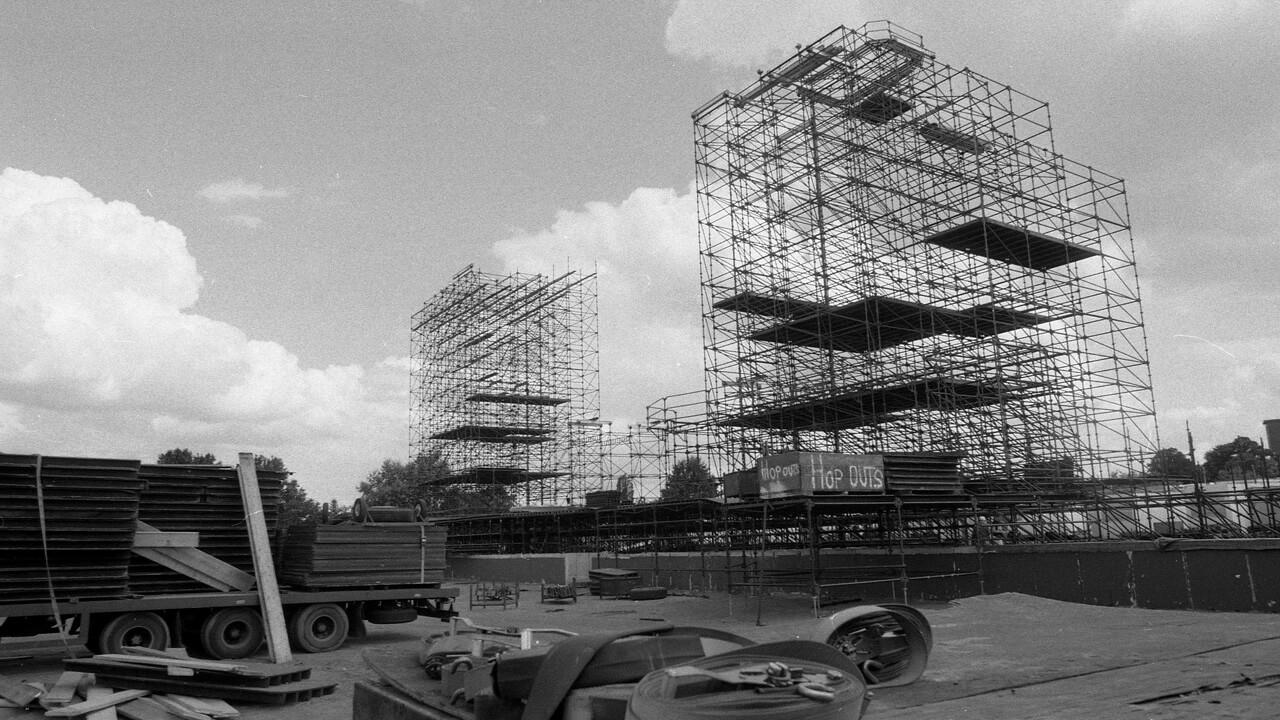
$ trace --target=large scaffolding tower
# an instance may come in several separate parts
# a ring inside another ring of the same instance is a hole
[[[472,489],[511,487],[516,503],[535,505],[580,503],[585,492],[599,485],[602,468],[601,430],[599,416],[596,274],[570,270],[554,277],[538,274],[488,275],[468,266],[454,276],[449,285],[432,297],[412,318],[412,451],[415,457],[437,455],[448,464],[449,474],[435,481],[435,485],[462,485]]]
[[[1083,481],[1130,473],[1158,447],[1140,296],[1123,181],[1062,157],[1054,149],[1048,105],[972,71],[940,64],[919,37],[889,23],[876,23],[854,30],[841,27],[801,50],[739,93],[726,92],[694,112],[708,410],[711,421],[725,430],[725,465],[750,468],[762,454],[786,450],[852,452],[958,452],[972,492],[1075,493]]]

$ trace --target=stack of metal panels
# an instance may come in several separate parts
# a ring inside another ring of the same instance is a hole
[[[595,568],[588,571],[589,589],[591,594],[603,597],[608,596],[620,597],[626,595],[632,588],[641,586],[641,580],[638,571],[619,568]]]
[[[934,453],[887,453],[883,454],[884,474],[890,492],[897,494],[962,494],[963,490],[959,467],[963,454],[938,452]]]
[[[446,528],[423,523],[387,523],[383,524],[300,525],[289,527],[277,572],[281,581],[295,587],[313,589],[341,586],[367,587],[440,582],[444,577]]]
[[[139,477],[139,460],[125,460],[0,454],[0,603],[43,602],[50,598],[50,583],[57,599],[119,597],[127,593],[128,568],[139,505],[139,495],[145,483]],[[43,504],[44,537],[41,532],[41,504]]]
[[[234,466],[202,465],[165,465],[143,464],[138,475],[148,484],[140,500],[139,519],[163,532],[199,532],[199,549],[246,572],[255,571],[237,470]],[[133,593],[148,594],[209,591],[208,587],[142,557],[134,557],[129,566],[129,588]],[[284,473],[258,470],[257,475],[268,534],[274,534]]]

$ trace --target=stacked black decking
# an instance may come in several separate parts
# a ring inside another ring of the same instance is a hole
[[[621,597],[626,595],[632,588],[639,587],[642,582],[638,571],[619,568],[595,568],[588,571],[588,583],[589,591],[592,595]]]
[[[143,464],[138,475],[148,484],[139,505],[139,519],[159,530],[170,532],[199,532],[199,549],[246,572],[254,572],[252,555],[237,468],[230,466],[206,465],[163,465]],[[129,568],[129,589],[136,594],[155,594],[209,591],[209,587],[140,556],[132,559]],[[284,473],[258,470],[257,475],[268,534],[274,535]]]
[[[959,463],[965,455],[958,453],[927,452],[923,453],[883,453],[884,472],[887,486],[892,493],[905,495],[932,494],[958,495],[963,493],[962,479],[959,470]]]
[[[0,454],[0,603],[48,602],[51,582],[56,599],[121,597],[127,593],[128,571],[143,481],[139,477],[139,460],[124,460]],[[41,503],[44,517],[43,540],[41,529]]]
[[[282,582],[302,589],[321,589],[327,587],[371,587],[440,582],[444,576],[446,531],[444,527],[421,523],[391,523],[385,524],[298,525],[288,528],[277,574]]]

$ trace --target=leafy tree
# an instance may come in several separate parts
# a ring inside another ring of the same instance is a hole
[[[332,498],[331,500],[321,506],[321,522],[325,524],[334,524],[355,519],[351,507],[347,504],[340,504],[336,498]]]
[[[211,454],[193,454],[191,450],[186,448],[175,448],[161,453],[157,459],[157,464],[217,465],[219,463],[216,457]]]
[[[369,474],[365,480],[359,484],[357,491],[369,506],[382,506],[412,507],[423,495],[423,484],[449,474],[447,463],[442,460],[437,451],[426,455],[421,455],[406,463],[386,458],[379,469]]]
[[[283,533],[292,525],[320,522],[322,511],[320,503],[308,497],[305,491],[291,475],[282,459],[275,456],[254,455],[255,470],[271,471],[284,474],[277,511],[277,533]],[[159,454],[157,464],[179,464],[216,465],[221,464],[213,454],[197,454],[186,448],[176,448]]]
[[[277,527],[283,530],[293,525],[308,524],[316,524],[322,521],[323,509],[320,503],[308,497],[306,492],[294,478],[290,477],[282,483],[278,513]]]
[[[1216,446],[1205,454],[1203,466],[1206,481],[1245,480],[1277,476],[1276,456],[1273,452],[1264,448],[1256,441],[1244,436],[1238,436],[1231,442]]]
[[[664,501],[684,500],[711,497],[718,494],[718,483],[702,460],[696,457],[688,457],[675,464],[661,491],[659,500]]]
[[[254,458],[255,469],[287,473],[289,472],[286,467],[283,460],[275,456],[268,457],[261,455],[255,455]]]
[[[1196,474],[1196,466],[1189,457],[1176,448],[1165,448],[1155,452],[1146,469],[1147,476],[1156,477],[1181,478],[1194,478]]]
[[[635,480],[629,475],[624,473],[617,476],[616,481],[616,489],[619,494],[619,503],[622,505],[629,505],[634,503],[635,493]]]
[[[436,453],[419,456],[406,464],[387,458],[378,470],[371,473],[357,488],[362,498],[371,506],[384,505],[412,507],[421,499],[429,513],[450,514],[469,514],[507,511],[514,503],[508,489],[500,485],[437,485],[429,482],[449,475],[447,463]]]
[[[428,514],[453,515],[481,514],[504,512],[509,510],[515,504],[508,488],[498,484],[486,485],[449,485],[424,488],[422,498]]]

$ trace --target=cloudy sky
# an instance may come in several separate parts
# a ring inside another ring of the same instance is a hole
[[[1133,0],[1126,2],[729,2],[447,1],[55,3],[17,0],[0,17],[0,232],[0,451],[154,459],[165,448],[186,447],[232,462],[240,450],[281,456],[313,498],[351,500],[356,484],[385,458],[408,459],[409,316],[468,262],[489,273],[594,266],[600,274],[602,407],[619,425],[641,420],[646,403],[702,384],[691,111],[724,89],[737,89],[836,25],[888,19],[920,35],[941,62],[972,69],[1050,103],[1058,152],[1128,181],[1163,444],[1185,447],[1184,423],[1191,423],[1200,452],[1239,435],[1259,437],[1264,418],[1280,417],[1280,88],[1280,5],[1262,0]]]

